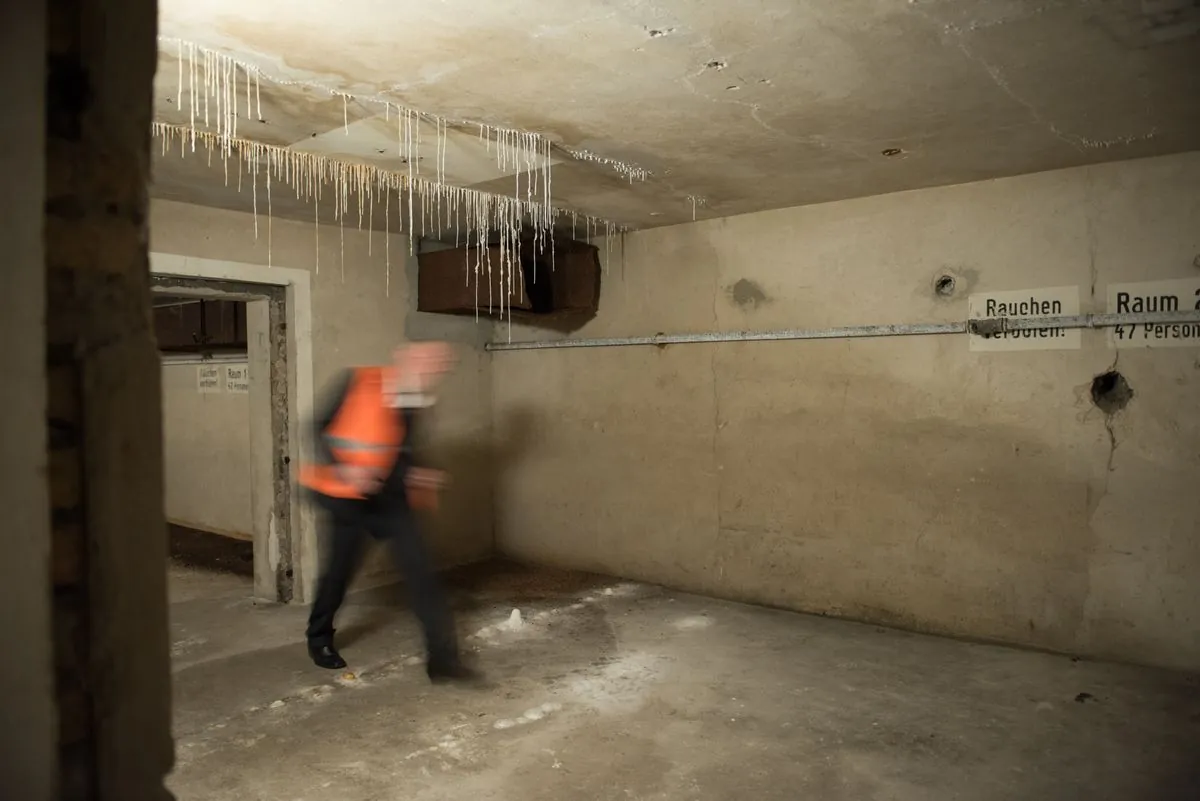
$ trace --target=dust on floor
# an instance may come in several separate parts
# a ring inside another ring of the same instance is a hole
[[[172,568],[173,586],[187,588],[172,605],[175,657],[177,767],[168,784],[181,801],[464,801],[804,799],[823,801],[990,799],[1165,801],[1199,798],[1200,688],[1192,677],[967,643],[687,596],[646,586],[570,574],[492,566],[456,575],[460,628],[490,680],[485,689],[431,688],[423,675],[417,629],[392,590],[358,593],[347,603],[339,634],[351,671],[328,674],[307,662],[301,638],[306,609],[252,603],[246,580],[216,579],[205,597],[194,568]]]

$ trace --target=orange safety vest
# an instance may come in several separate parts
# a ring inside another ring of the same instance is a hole
[[[384,390],[384,367],[363,367],[355,370],[340,408],[325,431],[336,465],[305,465],[300,472],[299,481],[302,486],[331,497],[359,499],[363,497],[353,486],[342,480],[338,473],[338,464],[368,468],[384,476],[392,469],[400,453],[405,434],[403,419],[387,401]]]

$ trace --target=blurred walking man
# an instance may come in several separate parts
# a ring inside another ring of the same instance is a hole
[[[407,582],[413,609],[425,635],[427,675],[434,682],[476,679],[476,674],[462,663],[452,614],[417,526],[415,511],[436,508],[438,493],[445,481],[443,472],[414,465],[412,455],[413,432],[421,410],[432,406],[438,384],[455,363],[455,354],[447,343],[427,342],[399,346],[390,365],[355,368],[344,374],[316,418],[315,463],[302,467],[300,483],[313,493],[328,522],[324,535],[324,560],[307,629],[308,653],[316,665],[330,670],[347,667],[334,645],[334,619],[362,557],[367,534],[384,542]]]

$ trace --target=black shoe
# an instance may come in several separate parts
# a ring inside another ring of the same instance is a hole
[[[329,644],[317,645],[309,644],[308,649],[310,657],[316,666],[324,669],[333,670],[339,670],[347,667],[347,663],[333,646]]]
[[[432,684],[442,684],[455,683],[462,684],[478,684],[482,682],[483,678],[482,674],[458,660],[442,662],[431,662],[427,664],[427,675]]]

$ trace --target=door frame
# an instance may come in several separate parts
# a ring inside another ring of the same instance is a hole
[[[310,273],[301,270],[151,252],[151,292],[244,301],[247,305],[248,362],[250,370],[251,454],[269,453],[271,457],[251,460],[254,558],[254,595],[263,601],[309,603],[315,587],[319,557],[313,512],[296,491],[299,465],[312,454],[312,432],[306,422],[311,419],[314,393]],[[270,426],[252,424],[254,420],[270,420]],[[265,382],[254,377],[268,375]]]

